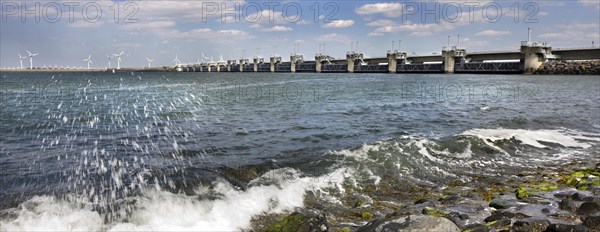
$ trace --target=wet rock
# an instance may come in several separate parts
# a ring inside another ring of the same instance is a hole
[[[497,199],[499,198],[492,200],[489,205],[491,207],[498,209],[507,209],[515,206],[517,204],[514,201],[505,199]]]
[[[584,225],[578,224],[552,224],[547,228],[546,232],[588,232],[588,230]]]
[[[461,228],[467,225],[468,221],[467,220],[471,218],[466,214],[464,214],[457,212],[451,212],[447,214],[446,213],[445,217]]]
[[[458,227],[448,219],[440,217],[429,216],[421,215],[409,215],[411,216],[402,217],[394,219],[377,219],[370,222],[364,226],[358,229],[357,232],[387,231],[391,232],[398,231],[406,232],[417,231],[435,231],[458,232],[460,231]]]
[[[498,231],[501,230],[507,230],[509,229],[511,224],[512,224],[512,220],[510,219],[500,219],[500,220],[489,222],[486,224],[488,227]]]
[[[571,199],[578,201],[582,201],[589,196],[584,193],[580,192],[576,192],[571,195]]]
[[[580,217],[571,213],[564,211],[560,212],[548,215],[548,217],[550,217],[553,219],[557,219],[557,220],[573,222],[578,223],[580,222]]]
[[[600,61],[550,61],[545,63],[534,72],[536,74],[566,74],[589,75],[600,75]]]
[[[548,208],[543,208],[541,211],[541,213],[546,214],[548,214],[552,211]]]
[[[524,219],[514,222],[511,231],[516,232],[522,232],[541,231],[545,231],[548,226],[550,225],[550,221],[546,219],[535,219],[527,218],[529,219]]]
[[[559,202],[559,207],[561,210],[565,210],[573,212],[577,207],[575,203],[571,198],[567,197],[563,199],[562,199],[560,203]]]
[[[587,202],[593,202],[600,203],[600,198],[595,196],[590,196],[583,198],[582,201]]]
[[[452,195],[444,197],[443,197],[438,200],[443,204],[457,204],[461,199],[461,197],[457,195]]]
[[[306,215],[298,212],[294,212],[280,221],[273,224],[262,230],[264,232],[302,232],[306,231],[311,232],[321,232],[328,231],[328,224],[325,215],[321,214],[315,214],[311,213]]]
[[[446,215],[446,218],[456,218],[458,220],[466,220],[470,218],[469,215],[460,213],[458,212],[451,212]]]
[[[600,203],[594,202],[585,202],[581,204],[581,206],[577,209],[576,213],[579,215],[581,215],[585,216],[593,214],[597,212],[600,212]]]
[[[593,194],[597,196],[600,196],[600,187],[598,186],[594,186],[590,189],[587,190],[589,191]]]
[[[477,232],[489,232],[490,230],[491,229],[487,226],[483,224],[470,224],[462,229],[462,231]]]
[[[583,224],[591,231],[597,232],[600,231],[600,213],[596,213],[596,214],[589,216],[584,220]]]
[[[522,213],[516,213],[505,211],[496,211],[490,216],[484,219],[485,222],[490,222],[497,221],[501,219],[519,219],[527,218],[531,217],[527,215]]]
[[[552,195],[557,198],[562,198],[560,199],[564,198],[571,197],[573,193],[571,192],[573,191],[560,191],[562,192],[558,192]]]
[[[414,202],[415,205],[422,204],[433,204],[433,201],[429,199],[419,199]]]
[[[440,217],[444,217],[447,213],[437,209],[429,207],[425,207],[424,209],[423,207],[422,214],[425,215]]]

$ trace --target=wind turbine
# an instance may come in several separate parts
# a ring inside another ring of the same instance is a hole
[[[146,58],[148,62],[148,68],[151,68],[151,62],[155,61],[154,60],[149,58]]]
[[[23,69],[23,60],[27,58],[28,57],[24,57],[19,53],[18,53],[20,65],[20,69]]]
[[[113,56],[117,57],[117,69],[120,69],[121,56],[124,54],[124,51],[122,51],[118,54],[113,54]]]
[[[208,57],[207,57],[202,53],[201,52],[202,57],[202,61],[208,61]]]
[[[86,60],[85,58],[83,61],[87,62],[87,69],[90,69],[90,64],[93,63],[91,59],[91,53]]]
[[[178,55],[176,55],[175,59],[171,62],[175,62],[175,65],[176,67],[179,66],[180,62],[179,58],[178,60]]]
[[[106,55],[106,56],[108,60],[108,69],[112,68],[111,67],[111,58],[113,58],[109,55]]]
[[[29,56],[30,65],[30,69],[33,69],[33,65],[32,61],[33,57],[39,54],[40,53],[36,53],[32,54],[30,51],[26,50],[28,52]]]

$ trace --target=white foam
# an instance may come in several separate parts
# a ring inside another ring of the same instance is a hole
[[[461,135],[475,136],[485,141],[491,140],[492,141],[504,140],[513,138],[527,145],[539,148],[544,148],[548,147],[539,142],[545,142],[559,144],[565,147],[585,148],[589,148],[592,144],[583,141],[591,141],[598,142],[600,141],[598,137],[588,137],[591,135],[568,130],[536,130],[514,129],[474,129],[463,132]],[[495,147],[495,146],[488,144],[489,145]]]
[[[36,196],[24,203],[18,208],[11,210],[16,212],[18,216],[15,220],[5,221],[0,221],[0,231],[101,231],[103,228],[103,220],[99,214],[86,207],[77,206],[76,204],[59,200],[49,196]]]
[[[213,188],[209,190],[206,186],[199,187],[196,195],[175,194],[157,189],[146,189],[142,195],[135,197],[135,206],[133,212],[127,219],[127,223],[116,223],[109,225],[104,225],[101,215],[89,209],[70,202],[60,201],[48,196],[34,197],[22,205],[36,205],[32,207],[23,207],[12,209],[19,216],[13,221],[0,221],[0,230],[14,231],[51,230],[70,231],[74,230],[85,231],[99,231],[103,230],[114,231],[237,231],[249,228],[252,217],[266,213],[280,213],[292,211],[303,206],[305,192],[335,186],[336,182],[343,182],[345,170],[337,170],[321,177],[301,177],[300,173],[290,168],[284,168],[271,171],[260,177],[261,179],[270,178],[277,184],[257,184],[245,190],[240,190],[225,182],[215,182]],[[216,199],[198,198],[210,192],[213,196],[221,196]]]

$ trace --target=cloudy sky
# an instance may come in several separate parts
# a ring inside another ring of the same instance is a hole
[[[345,57],[346,52],[358,41],[358,50],[368,57],[382,56],[394,46],[398,49],[399,40],[403,40],[401,49],[409,53],[428,54],[440,51],[448,42],[448,36],[451,35],[451,46],[456,45],[459,34],[462,47],[470,51],[507,50],[518,49],[520,42],[527,39],[527,28],[532,27],[534,40],[548,42],[554,47],[572,47],[600,45],[600,0],[560,1],[503,1],[493,2],[463,1],[440,1],[428,0],[420,2],[394,1],[253,1],[56,1],[18,1],[2,0],[0,32],[0,67],[18,66],[18,53],[26,55],[26,50],[40,54],[34,58],[34,65],[84,66],[83,58],[92,55],[92,67],[103,68],[107,66],[107,55],[124,51],[122,67],[141,67],[147,65],[146,56],[154,59],[153,66],[171,65],[176,53],[183,62],[195,62],[203,54],[216,60],[222,55],[224,59],[239,59],[245,50],[246,57],[280,55],[287,61],[296,48],[308,60],[314,59],[314,54],[322,50],[335,57]]]

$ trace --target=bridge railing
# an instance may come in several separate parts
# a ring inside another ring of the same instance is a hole
[[[467,52],[467,55],[476,54],[490,54],[507,53],[518,53],[521,51],[519,50],[497,50],[493,51],[479,51]]]
[[[552,48],[553,51],[557,51],[572,50],[576,50],[593,49],[600,49],[600,46],[585,46],[583,47],[573,47],[557,48]]]

